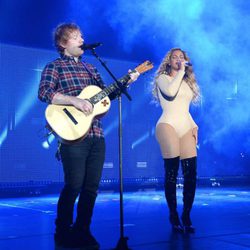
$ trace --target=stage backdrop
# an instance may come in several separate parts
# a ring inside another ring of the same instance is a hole
[[[61,164],[55,158],[57,143],[55,139],[46,136],[44,112],[46,105],[38,100],[37,93],[41,72],[46,63],[58,57],[57,53],[52,51],[20,47],[0,43],[0,81],[1,85],[0,92],[0,182],[12,182],[47,181],[58,182],[63,181]],[[134,82],[129,89],[132,100],[130,102],[124,95],[122,99],[123,157],[124,178],[148,178],[163,177],[163,165],[158,145],[155,139],[155,125],[161,113],[160,107],[153,104],[150,89],[151,82],[158,64],[154,69]],[[211,127],[218,117],[217,113],[213,115],[208,102],[200,106],[191,109],[192,114],[199,126],[200,135],[198,149],[199,156],[198,160],[199,166],[198,172],[199,176],[230,176],[249,175],[250,171],[248,167],[249,159],[248,153],[239,142],[249,137],[249,130],[241,130],[236,133],[226,132],[218,137],[219,151],[214,144],[217,134],[211,132]],[[118,179],[118,101],[114,100],[108,114],[104,117],[103,122],[106,136],[107,152],[103,175],[103,179]],[[142,62],[121,61],[105,58],[107,64],[114,74],[119,78]],[[97,60],[91,56],[84,56],[84,59],[97,67],[107,85],[113,82]],[[222,112],[233,105],[237,105],[237,100],[224,98],[220,103]],[[228,145],[237,148],[234,152],[223,152],[223,143],[229,149]]]

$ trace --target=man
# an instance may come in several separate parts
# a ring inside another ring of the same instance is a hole
[[[73,144],[59,143],[59,153],[62,161],[64,173],[64,186],[60,194],[57,207],[57,212],[55,236],[55,242],[57,246],[76,248],[81,247],[86,247],[86,249],[99,249],[99,244],[90,232],[90,226],[98,188],[101,177],[105,156],[105,143],[102,126],[99,118],[94,118],[87,136],[81,141]],[[55,31],[54,36],[55,45],[61,57],[46,65],[42,73],[38,94],[39,99],[50,104],[60,105],[71,105],[83,112],[87,116],[91,114],[93,110],[93,106],[88,100],[84,100],[77,97],[84,88],[90,85],[96,85],[104,89],[104,84],[97,70],[93,65],[81,61],[81,57],[84,52],[82,48],[84,41],[80,29],[76,24],[66,23],[58,26]],[[75,222],[73,224],[73,214],[75,201],[78,196],[77,213]],[[140,73],[130,73],[131,82],[136,80]],[[112,99],[116,98],[118,93],[114,93],[109,96]]]

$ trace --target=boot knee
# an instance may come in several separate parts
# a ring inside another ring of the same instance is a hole
[[[191,157],[193,158],[182,159],[181,162],[182,170],[184,178],[184,180],[186,179],[192,181],[196,180],[197,172],[197,157]]]

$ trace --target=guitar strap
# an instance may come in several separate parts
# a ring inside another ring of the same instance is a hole
[[[95,77],[84,62],[82,62],[83,67],[84,67],[92,79],[96,82],[97,86],[100,86],[100,84],[96,77]]]

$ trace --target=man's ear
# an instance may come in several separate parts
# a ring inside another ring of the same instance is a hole
[[[59,45],[62,50],[64,50],[66,47],[66,43],[62,42],[60,42]]]
[[[65,47],[61,45],[59,45],[60,50],[64,51],[65,49]]]

